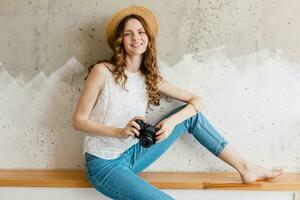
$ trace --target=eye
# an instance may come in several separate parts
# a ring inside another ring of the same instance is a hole
[[[144,34],[146,32],[143,31],[139,31],[139,34]]]

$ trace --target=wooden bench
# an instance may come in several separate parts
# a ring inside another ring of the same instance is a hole
[[[276,179],[269,181],[261,181],[251,184],[242,184],[239,175],[236,173],[186,173],[156,172],[143,172],[138,175],[151,184],[161,189],[208,189],[231,190],[251,190],[286,191],[300,191],[300,173],[286,173]],[[82,188],[87,188],[91,187],[87,180],[83,170],[0,170],[0,186],[13,187],[59,187]]]

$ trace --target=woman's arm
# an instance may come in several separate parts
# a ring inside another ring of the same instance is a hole
[[[176,124],[177,124],[193,116],[197,113],[202,111],[204,107],[204,104],[202,98],[190,92],[175,86],[163,79],[158,86],[159,92],[165,95],[173,98],[183,102],[188,103],[183,109],[169,117],[168,120],[172,121]]]
[[[89,119],[89,116],[93,108],[102,89],[103,89],[106,77],[105,76],[107,68],[103,63],[99,63],[94,66],[87,79],[81,96],[77,105],[75,113],[73,119],[73,125],[75,129],[90,133],[95,135],[104,136],[115,137],[119,137],[120,128],[108,126],[101,124]]]

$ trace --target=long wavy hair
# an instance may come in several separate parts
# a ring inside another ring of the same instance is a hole
[[[129,15],[120,22],[114,35],[113,49],[114,53],[110,60],[102,60],[97,62],[97,63],[105,61],[115,66],[111,71],[117,83],[122,83],[122,88],[128,91],[125,86],[128,78],[125,73],[126,63],[125,57],[126,53],[125,49],[123,45],[123,34],[127,21],[133,18],[139,20],[144,28],[146,33],[148,37],[148,43],[146,51],[144,52],[142,62],[139,70],[144,77],[145,82],[148,96],[148,107],[149,103],[158,106],[160,105],[160,94],[157,86],[159,82],[164,79],[159,75],[157,64],[156,51],[155,38],[148,25],[145,19],[140,16],[136,15]],[[94,65],[91,65],[89,68],[88,75],[84,78],[86,80]]]

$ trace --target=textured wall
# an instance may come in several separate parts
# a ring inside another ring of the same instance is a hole
[[[300,171],[300,110],[297,105],[300,100],[300,66],[299,62],[300,42],[299,36],[300,26],[300,1],[292,0],[287,2],[276,0],[226,1],[212,0],[198,1],[194,0],[184,1],[72,1],[6,1],[0,0],[0,103],[0,168],[82,168],[81,156],[83,136],[81,132],[72,129],[71,119],[82,88],[87,66],[100,59],[106,58],[112,54],[105,41],[104,24],[108,17],[119,9],[130,4],[137,4],[146,6],[153,10],[159,19],[160,31],[157,41],[160,70],[166,79],[203,97],[208,105],[203,112],[214,125],[240,152],[251,160],[269,167],[282,167],[288,171]],[[146,170],[153,171],[198,171],[233,170],[214,157],[193,139],[191,135],[186,134],[172,145],[165,155]],[[148,113],[147,119],[154,121],[181,103],[168,99],[164,99],[161,106]]]

